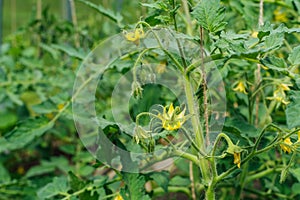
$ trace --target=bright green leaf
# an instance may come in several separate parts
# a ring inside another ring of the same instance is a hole
[[[298,47],[295,47],[289,56],[288,59],[292,64],[293,65],[299,65],[300,63],[300,46],[296,46]]]
[[[277,71],[281,72],[289,70],[287,68],[287,66],[284,59],[283,58],[279,58],[272,55],[270,56],[269,56],[259,61],[262,63],[262,64],[271,69]]]
[[[53,180],[53,182],[49,183],[43,187],[39,190],[38,190],[37,194],[40,199],[44,199],[53,197],[61,193],[67,193],[70,188],[69,187],[67,182],[67,178],[65,177],[54,177]]]
[[[187,178],[179,176],[174,176],[176,177],[173,177],[170,181],[169,185],[176,186],[189,186],[190,184],[191,183],[189,178]]]

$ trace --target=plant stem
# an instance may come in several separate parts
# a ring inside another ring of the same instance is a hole
[[[203,85],[203,95],[204,113],[205,128],[206,138],[206,146],[208,146],[210,145],[209,128],[208,104],[207,91],[207,79],[204,62],[204,45],[203,43],[204,39],[203,32],[203,28],[201,27],[199,28],[200,36],[200,41],[201,59],[201,66]]]
[[[189,175],[190,173],[189,177],[190,175],[191,187],[192,199],[195,200],[196,200],[195,185],[193,171],[193,164],[190,160],[189,165]]]
[[[199,116],[198,105],[194,99],[194,95],[191,84],[189,81],[188,77],[185,77],[185,90],[187,101],[188,109],[191,115],[191,120],[195,137],[195,142],[199,149],[203,152],[205,152],[204,138],[202,130],[202,127],[200,123]],[[201,174],[205,183],[208,183],[210,179],[210,175],[209,170],[210,166],[208,160],[206,160],[202,157],[199,156],[201,155],[197,152],[199,160],[199,164],[201,172]]]
[[[189,10],[189,8],[187,0],[182,0],[182,4],[184,11],[184,12],[186,16],[186,30],[188,35],[192,35],[193,34],[192,31],[192,27],[191,18]]]

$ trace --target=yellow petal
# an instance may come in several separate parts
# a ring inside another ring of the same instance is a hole
[[[282,83],[278,86],[283,90],[285,91],[289,91],[290,90],[289,85]]]
[[[123,200],[122,196],[120,194],[118,195],[113,199],[116,200]]]
[[[169,105],[168,116],[171,117],[173,115],[174,111],[173,103],[171,103],[170,107]]]
[[[285,139],[284,140],[282,144],[280,144],[281,149],[286,153],[291,153],[292,152],[292,148],[290,147],[293,143],[291,141],[289,137]]]
[[[234,152],[234,164],[237,164],[237,167],[240,168],[241,160],[240,153],[238,153]]]

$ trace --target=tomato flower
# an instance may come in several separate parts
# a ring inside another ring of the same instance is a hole
[[[278,102],[278,103],[282,103],[286,105],[289,103],[289,102],[286,97],[285,91],[289,91],[290,90],[289,85],[281,83],[281,84],[278,85],[276,90],[274,92],[272,97],[267,97],[267,99],[272,100],[274,100]]]
[[[247,94],[246,89],[246,87],[244,81],[239,81],[237,85],[233,90],[239,92],[246,94]]]
[[[234,164],[237,164],[237,167],[240,168],[241,162],[241,154],[236,152],[234,152],[233,156],[234,154]]]
[[[142,28],[136,28],[134,32],[130,32],[124,31],[123,34],[124,32],[124,37],[129,41],[133,42],[134,44],[139,45],[141,37],[142,38],[144,38],[144,32]]]
[[[123,200],[123,197],[119,194],[113,199],[116,200]]]
[[[280,145],[281,149],[286,153],[291,153],[293,150],[291,146],[293,143],[292,143],[290,138],[288,137],[287,139],[286,137]]]
[[[169,131],[176,130],[182,127],[182,126],[185,122],[188,119],[186,118],[188,117],[184,116],[185,112],[185,108],[184,110],[180,112],[180,108],[177,106],[174,110],[174,108],[173,104],[171,104],[168,109],[168,111],[167,112],[167,107],[168,106],[164,107],[163,114],[159,113],[157,117],[162,121],[162,125],[164,129],[169,130]]]

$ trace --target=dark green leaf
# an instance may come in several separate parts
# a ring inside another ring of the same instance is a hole
[[[77,191],[85,187],[85,185],[84,181],[83,181],[72,172],[71,171],[68,173],[69,177],[68,175],[69,179],[69,182],[70,186],[73,191]]]
[[[168,192],[169,175],[169,172],[166,171],[163,171],[159,172],[154,172],[150,175],[150,179],[151,177],[159,186],[163,188],[166,193]]]
[[[292,101],[288,104],[285,112],[286,112],[286,117],[288,128],[291,129],[300,126],[300,120],[299,116],[300,110],[300,91],[291,91],[291,97],[290,95],[291,100]]]
[[[295,194],[300,194],[300,183],[294,183],[292,187],[292,193]]]
[[[220,6],[220,0],[202,0],[195,8],[192,14],[197,21],[200,26],[209,31],[212,33],[215,33],[220,31],[224,29],[227,23],[228,22],[224,22],[225,12],[225,8]]]
[[[42,117],[34,119],[32,118],[27,120],[21,123],[13,130],[7,134],[7,137],[4,137],[0,138],[0,153],[6,151],[20,149],[27,145],[28,144],[36,138],[41,136],[48,130],[53,127],[54,123],[46,118],[45,117]]]
[[[124,196],[129,197],[130,200],[134,200],[149,199],[151,198],[147,195],[145,195],[145,190],[144,186],[146,182],[144,176],[136,173],[123,173],[123,179],[126,185],[126,190],[124,191],[126,194],[125,196],[124,194],[121,196],[126,197]]]
[[[292,169],[291,167],[289,170],[292,175],[298,180],[299,183],[300,181],[300,168]]]
[[[1,162],[0,164],[0,183],[5,183],[10,181],[11,179],[8,171],[2,164]]]

